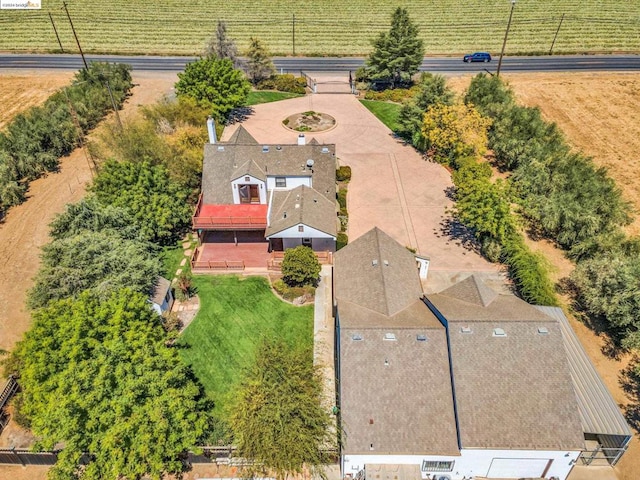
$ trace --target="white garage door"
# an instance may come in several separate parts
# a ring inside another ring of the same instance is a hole
[[[487,477],[492,478],[503,478],[542,477],[545,469],[549,461],[548,459],[514,459],[493,458]]]

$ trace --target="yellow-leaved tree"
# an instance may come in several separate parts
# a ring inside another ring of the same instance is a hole
[[[472,105],[461,104],[449,105],[439,104],[429,107],[425,113],[421,130],[422,136],[422,145],[418,146],[438,162],[446,164],[455,163],[456,159],[472,156],[481,156],[486,153],[487,143],[487,131],[491,123],[491,119],[483,117]]]

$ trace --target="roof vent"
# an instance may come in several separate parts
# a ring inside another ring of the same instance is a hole
[[[300,204],[298,203],[296,203],[295,206],[296,209],[300,208]]]
[[[427,341],[427,336],[424,334],[419,334],[416,336],[416,340],[420,342],[424,342]]]
[[[277,149],[278,151],[282,150],[282,146],[281,145],[277,145],[276,147],[276,151]]]
[[[262,148],[262,152],[264,153],[268,153],[269,151],[269,147],[268,145],[264,145]]]
[[[224,147],[225,146],[219,145],[217,148],[218,151],[223,151],[225,150]]]
[[[396,341],[397,339],[396,335],[393,333],[385,333],[384,338],[384,340],[392,341]]]
[[[471,327],[460,327],[460,333],[473,333],[473,330],[471,330]]]
[[[329,148],[327,147],[322,147],[321,152],[324,153],[329,153]]]
[[[389,265],[389,264],[388,260],[383,260],[383,264],[388,267]]]
[[[314,165],[314,161],[313,159],[309,159],[306,161],[306,165],[308,168],[312,168]]]
[[[537,330],[538,334],[543,335],[545,335],[549,334],[549,331],[547,327],[538,327]]]
[[[388,359],[385,359],[384,361],[384,365],[387,366],[391,365],[390,364]]]
[[[362,334],[357,333],[352,335],[352,340],[355,341],[362,341],[363,339],[363,338]]]
[[[286,210],[283,214],[283,218],[285,218],[286,220],[287,216],[287,213]]]
[[[493,331],[493,337],[505,337],[507,336],[505,331],[501,328],[494,328]]]
[[[378,267],[378,261],[377,259],[373,259],[372,262],[372,266],[376,267],[377,265]]]

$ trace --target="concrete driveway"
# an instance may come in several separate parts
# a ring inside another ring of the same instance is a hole
[[[317,94],[278,102],[257,105],[254,112],[242,125],[261,143],[296,143],[298,134],[285,128],[280,122],[291,114],[312,110],[329,114],[336,118],[337,126],[331,130],[319,133],[307,133],[307,141],[314,137],[321,143],[334,143],[340,164],[352,166],[352,179],[349,185],[348,196],[349,225],[348,232],[350,242],[377,225],[403,245],[417,248],[418,253],[430,257],[429,281],[424,285],[427,293],[440,290],[467,276],[469,272],[483,272],[497,284],[502,283],[498,265],[491,264],[457,238],[447,233],[446,225],[451,218],[447,211],[452,205],[445,192],[452,186],[450,175],[442,166],[425,161],[412,147],[404,145],[392,136],[391,131],[366,109],[352,94]],[[235,129],[236,125],[226,128],[223,139],[229,138]]]

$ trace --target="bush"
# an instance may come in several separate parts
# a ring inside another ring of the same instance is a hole
[[[340,188],[337,193],[337,200],[341,210],[341,212],[344,208],[346,211],[347,205],[347,189],[345,188]]]
[[[313,297],[315,293],[315,287],[308,285],[300,287],[291,287],[286,284],[283,280],[276,280],[272,285],[275,291],[283,298],[288,301],[292,301],[297,298],[305,296],[308,297]]]
[[[259,90],[275,90],[283,92],[287,92],[301,94],[306,94],[306,79],[303,77],[296,77],[292,74],[276,74],[267,79],[260,81],[256,87]]]
[[[336,249],[339,250],[348,244],[348,238],[347,234],[343,232],[340,232],[337,234]]]
[[[336,171],[336,177],[337,181],[342,182],[349,182],[352,174],[350,166],[340,166]]]
[[[282,267],[283,280],[289,287],[299,287],[307,285],[316,285],[321,271],[321,266],[314,252],[308,247],[302,245],[285,251]]]
[[[415,97],[419,90],[419,86],[413,86],[410,88],[404,88],[388,89],[380,91],[368,90],[365,94],[365,99],[367,100],[388,101],[396,103],[401,103],[405,100]]]

